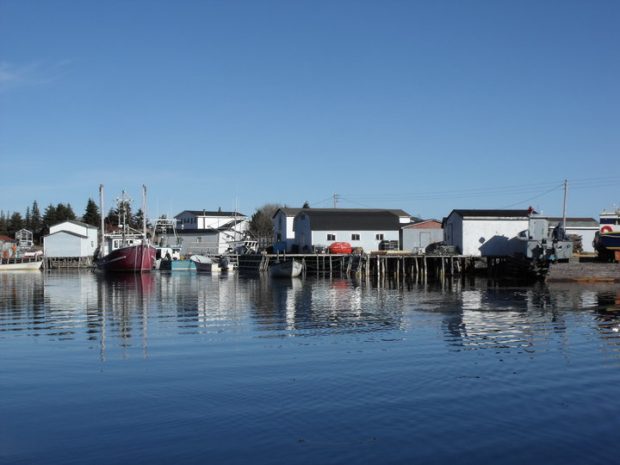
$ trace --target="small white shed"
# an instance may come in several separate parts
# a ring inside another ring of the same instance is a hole
[[[44,253],[47,258],[79,258],[92,257],[98,244],[98,228],[78,221],[70,220],[50,227],[50,234],[43,237]]]
[[[402,250],[409,251],[419,251],[424,250],[431,244],[443,241],[443,231],[441,222],[434,220],[421,220],[409,225],[404,226],[401,230],[401,238]]]
[[[284,252],[291,252],[295,240],[294,223],[294,219],[297,214],[302,211],[302,208],[292,208],[284,207],[278,209],[274,214],[272,218],[272,222],[274,233],[274,247],[276,251]]]
[[[444,219],[444,227],[445,243],[455,246],[460,253],[467,256],[478,256],[497,257],[512,256],[522,250],[522,242],[518,238],[519,233],[528,229],[531,210],[459,210],[451,211],[448,217]]]

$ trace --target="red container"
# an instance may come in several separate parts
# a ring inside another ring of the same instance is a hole
[[[352,247],[349,243],[345,242],[335,242],[329,246],[329,252],[333,254],[350,254],[352,251]]]

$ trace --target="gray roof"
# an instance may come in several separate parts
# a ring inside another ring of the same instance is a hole
[[[276,210],[273,215],[272,218],[280,211],[284,212],[286,216],[294,216],[298,213],[304,209],[300,208],[297,208],[281,207]]]
[[[234,216],[241,217],[245,217],[245,215],[241,213],[237,212],[218,211],[198,210],[185,210],[173,217],[176,218],[184,214],[184,213],[188,213],[195,216],[225,216],[230,217]]]
[[[56,225],[60,224],[67,222],[70,223],[84,227],[94,229],[98,229],[97,227],[80,221],[74,220],[65,220],[53,226],[58,226]]]
[[[420,226],[426,223],[433,223],[433,222],[438,224],[438,228],[442,228],[442,221],[434,219],[428,219],[424,220],[420,219],[416,219],[413,223],[407,224],[402,228],[408,228],[406,229],[413,228],[420,228]],[[430,229],[436,229],[434,228],[427,228]]]
[[[71,231],[62,230],[51,234],[49,234],[43,237],[48,237],[60,234],[65,234],[81,238],[82,239],[87,238],[89,237],[81,234],[75,233]]]
[[[567,227],[590,227],[598,229],[599,223],[596,219],[583,217],[567,217],[566,220]],[[548,217],[549,224],[559,223],[563,221],[563,217]]]
[[[518,209],[520,210],[508,209],[454,209],[449,216],[453,213],[457,214],[462,217],[529,217],[532,211],[525,209],[526,210]]]
[[[311,209],[304,209],[297,216],[304,214],[310,217],[310,225],[312,230],[333,231],[355,231],[370,230],[370,231],[401,230],[400,216],[409,216],[406,212],[399,210],[359,209]]]

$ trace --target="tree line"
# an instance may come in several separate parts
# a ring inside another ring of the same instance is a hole
[[[50,227],[68,220],[78,221],[99,228],[101,221],[100,210],[95,201],[89,198],[83,213],[81,216],[76,215],[70,203],[49,204],[42,214],[36,200],[26,209],[25,213],[0,211],[0,234],[13,238],[16,232],[26,228],[33,233],[35,243],[40,244],[43,236],[49,234]],[[127,225],[135,229],[140,229],[142,225],[143,211],[140,209],[134,214],[129,203],[124,203]],[[105,230],[111,230],[119,226],[119,205],[115,208],[111,208],[105,218]]]

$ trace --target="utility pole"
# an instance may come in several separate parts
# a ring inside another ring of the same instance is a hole
[[[339,197],[338,194],[334,193],[333,196],[333,208],[337,208],[337,205]]]
[[[567,195],[567,188],[568,184],[566,178],[564,181],[564,188],[563,209],[563,218],[562,227],[565,234],[566,231],[566,215]]]

